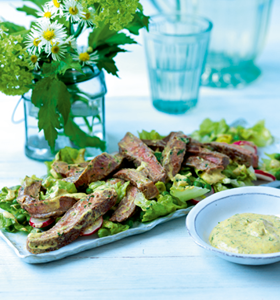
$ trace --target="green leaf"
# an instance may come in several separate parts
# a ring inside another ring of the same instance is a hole
[[[22,12],[24,12],[27,14],[25,15],[30,15],[36,17],[37,19],[38,15],[37,13],[40,12],[36,9],[29,7],[25,5],[23,7],[17,8],[15,9]]]
[[[132,44],[136,44],[137,42],[129,36],[128,36],[124,33],[115,33],[117,34],[110,36],[107,40],[106,38],[106,43],[110,45],[119,45]]]
[[[97,66],[101,71],[101,69],[105,69],[108,73],[113,75],[118,76],[117,71],[118,73],[118,69],[115,64],[115,61],[112,59],[104,57],[105,58],[103,58],[97,62]]]
[[[52,149],[53,149],[55,145],[55,141],[57,137],[57,128],[60,128],[60,121],[59,123],[60,116],[58,112],[60,112],[66,124],[70,111],[71,104],[70,101],[70,95],[65,84],[53,77],[45,77],[37,82],[33,91],[31,99],[33,104],[37,107],[40,108],[38,116],[39,119],[38,124],[39,130],[43,130],[45,137],[49,144]]]
[[[134,16],[134,20],[133,18],[132,22],[125,28],[129,30],[129,32],[135,35],[139,35],[139,30],[144,27],[148,30],[149,22],[149,18],[151,17],[145,16],[140,10],[138,13],[137,11],[135,15]]]
[[[57,98],[57,107],[63,118],[65,124],[67,123],[71,108],[71,104],[70,100],[71,96],[67,89],[66,85],[61,81],[56,81],[52,84],[56,85],[54,87],[55,90],[57,90],[56,96]]]
[[[80,127],[76,124],[72,118],[69,118],[64,128],[64,132],[70,139],[74,144],[80,148],[88,147],[92,147],[102,149],[100,150],[105,151],[106,145],[106,143],[95,136],[90,136],[80,129]]]
[[[1,26],[2,25],[9,30],[8,33],[10,34],[22,32],[25,31],[23,32],[27,31],[25,27],[23,26],[18,25],[11,22],[5,21],[7,22],[1,22]]]
[[[22,0],[25,2],[31,2],[35,4],[38,8],[42,9],[43,6],[45,6],[43,5],[49,1],[50,0]]]

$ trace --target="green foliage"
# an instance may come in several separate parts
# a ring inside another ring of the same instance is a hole
[[[106,143],[95,136],[91,136],[81,130],[81,128],[76,124],[72,118],[69,118],[67,123],[65,124],[64,128],[64,132],[76,146],[81,148],[88,147],[93,147],[101,149],[103,151],[105,151],[106,145]]]
[[[23,5],[23,7],[17,8],[15,8],[19,11],[24,12],[27,14],[25,15],[30,15],[35,17],[39,17],[38,16],[37,14],[38,10],[33,8],[34,7],[28,7],[30,6]],[[22,0],[25,2],[31,2],[33,3],[41,10],[43,6],[49,0]]]
[[[39,130],[44,130],[44,135],[49,144],[52,149],[54,149],[55,143],[57,136],[57,129],[61,129],[60,118],[60,114],[63,116],[64,124],[67,123],[71,105],[70,100],[70,95],[65,84],[57,79],[53,77],[45,77],[40,80],[36,83],[33,91],[31,100],[34,105],[39,108],[39,119],[38,124]]]
[[[128,24],[125,28],[129,30],[129,32],[135,35],[139,35],[139,30],[144,27],[148,30],[149,21],[149,17],[145,16],[141,11],[138,11],[134,16],[134,17],[131,23]]]
[[[0,91],[7,95],[21,95],[29,90],[29,87],[32,82],[33,77],[27,61],[26,60],[26,53],[21,44],[23,38],[19,35],[8,35],[4,33],[2,35],[0,34],[0,78],[1,78],[0,85]],[[24,29],[24,27],[14,27],[12,23],[6,23],[11,30]],[[0,29],[7,32],[7,28],[1,25]]]

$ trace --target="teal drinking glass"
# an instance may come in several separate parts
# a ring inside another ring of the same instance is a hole
[[[197,103],[201,76],[205,62],[212,24],[210,21],[204,18],[177,14],[167,14],[152,17],[150,21],[149,32],[145,32],[145,48],[152,96],[153,106],[160,111],[171,114],[182,114],[194,107]]]
[[[272,0],[151,0],[161,13],[167,13],[180,11],[180,13],[203,16],[212,21],[213,27],[205,71],[202,77],[202,84],[207,86],[225,88],[243,87],[255,80],[261,74],[261,70],[255,65],[255,60],[263,48],[268,27],[272,4]]]

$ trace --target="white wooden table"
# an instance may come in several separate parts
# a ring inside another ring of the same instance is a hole
[[[51,263],[39,265],[24,264],[14,253],[4,241],[0,239],[0,299],[75,299],[235,299],[280,299],[280,263],[257,267],[237,265],[222,260],[198,247],[187,234],[184,217],[159,226],[148,233],[128,238],[115,243],[91,250]],[[149,95],[148,82],[143,46],[130,46],[133,52],[121,55],[117,58],[121,80],[107,75],[108,95],[106,102],[106,123],[109,147],[108,151],[116,150],[118,142],[128,130],[134,133],[138,131],[155,129],[164,135],[172,130],[182,130],[187,133],[194,131],[205,117],[209,117],[216,121],[225,118],[229,123],[240,117],[247,119],[251,125],[262,118],[275,136],[280,136],[279,113],[280,103],[280,39],[279,30],[280,0],[275,0],[269,34],[266,47],[256,63],[262,68],[262,76],[255,82],[243,90],[215,90],[202,87],[198,107],[183,116],[171,116],[158,112],[152,107]],[[0,187],[15,185],[26,175],[43,175],[46,170],[44,164],[29,159],[24,156],[24,124],[16,125],[11,123],[11,115],[15,105],[19,98],[0,95]],[[1,3],[0,15],[4,15],[8,7]],[[23,111],[19,110],[16,118],[20,118]]]

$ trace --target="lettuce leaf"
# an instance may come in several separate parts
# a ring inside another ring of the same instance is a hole
[[[165,136],[160,135],[157,131],[153,130],[149,132],[144,130],[141,131],[143,132],[138,132],[139,137],[140,139],[149,140],[160,140],[164,138]]]
[[[98,231],[97,233],[100,238],[110,235],[113,235],[127,230],[130,228],[129,225],[124,225],[120,223],[115,223],[108,220],[103,220],[103,222],[102,226]]]
[[[233,188],[234,187],[249,186],[255,185],[251,182],[257,179],[254,170],[252,166],[251,165],[248,169],[245,165],[239,165],[236,163],[231,163],[222,172],[227,178],[223,179],[221,183],[227,184],[231,184]]]
[[[162,195],[160,195],[157,200],[158,201],[152,200],[147,200],[143,194],[139,193],[136,197],[134,201],[135,205],[136,205],[141,208],[143,212],[142,215],[142,222],[148,222],[156,219],[159,217],[167,215],[177,210],[178,209],[182,209],[187,207],[187,204],[179,201],[166,192],[168,194]]]
[[[230,143],[239,140],[244,140],[253,142],[256,146],[263,147],[268,145],[273,142],[273,138],[269,130],[265,126],[265,121],[263,120],[259,121],[253,126],[249,128],[246,128],[242,126],[230,127],[224,119],[217,122],[215,122],[207,118],[200,125],[199,130],[194,131],[191,135],[193,138],[202,142],[209,142],[213,141]]]
[[[16,199],[18,195],[18,191],[21,186],[16,186],[10,189],[6,187],[3,188],[0,194],[0,208],[4,210],[4,212],[0,214],[0,230],[5,230],[14,233],[19,231],[29,233],[32,229],[28,222],[29,222],[30,216],[19,204]],[[20,215],[22,223],[19,223],[17,219]]]
[[[270,154],[265,153],[265,155],[269,158],[263,158],[261,164],[261,170],[268,172],[275,176],[277,179],[278,181],[280,178],[280,161],[274,157],[277,155],[279,155],[278,153],[274,153]]]
[[[89,188],[93,191],[92,192],[97,189],[105,189],[109,187],[114,188],[118,195],[117,201],[117,205],[119,203],[126,194],[126,190],[128,186],[131,183],[128,181],[123,184],[120,181],[113,184],[110,183],[110,180],[106,182],[104,181],[99,181],[93,182],[89,184]],[[112,180],[114,180],[113,178]]]

